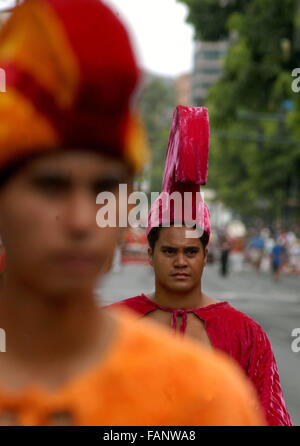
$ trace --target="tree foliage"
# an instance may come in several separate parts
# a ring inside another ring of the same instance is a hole
[[[151,77],[146,84],[140,99],[140,107],[147,130],[150,146],[152,151],[151,188],[152,192],[160,192],[163,174],[166,151],[168,140],[171,119],[175,102],[173,82],[162,78]]]
[[[228,31],[226,25],[228,19],[231,14],[237,11],[242,11],[247,1],[248,0],[176,0],[187,5],[189,9],[189,13],[187,18],[187,22],[193,25],[195,29],[195,34],[197,38],[207,41],[216,41],[224,38],[228,35]]]

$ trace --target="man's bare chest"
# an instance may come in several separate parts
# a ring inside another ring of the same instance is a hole
[[[187,321],[186,326],[185,335],[208,346],[212,347],[212,345],[206,330],[204,321],[192,313],[187,313]],[[152,320],[161,324],[171,329],[172,319],[172,312],[163,311],[158,309],[149,313],[145,316]],[[176,317],[176,333],[180,334],[180,328],[182,323],[183,317],[181,314]]]

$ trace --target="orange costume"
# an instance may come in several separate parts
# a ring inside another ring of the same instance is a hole
[[[29,389],[15,396],[3,393],[0,386],[0,411],[15,415],[13,421],[23,425],[69,425],[128,426],[165,426],[262,425],[263,419],[254,392],[238,369],[228,364],[227,358],[201,347],[196,343],[173,339],[166,331],[152,324],[138,321],[130,315],[115,313],[118,324],[118,332],[108,354],[91,370],[74,379],[62,388],[52,393],[33,388]]]
[[[97,150],[122,159],[133,172],[142,167],[146,158],[146,153],[142,130],[130,110],[132,95],[138,79],[138,71],[126,30],[115,15],[99,0],[27,0],[15,11],[0,33],[0,65],[6,72],[6,93],[0,94],[0,166],[2,175],[8,166],[36,153],[73,149],[77,147]],[[229,365],[228,360],[193,343],[176,340],[163,330],[125,315],[115,315],[117,332],[108,351],[101,357],[97,365],[75,377],[60,388],[50,392],[42,388],[32,387],[10,394],[0,381],[0,420],[1,424],[41,425],[261,425],[263,419],[252,389],[234,366]]]

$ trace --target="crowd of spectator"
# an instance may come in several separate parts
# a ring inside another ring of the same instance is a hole
[[[215,229],[209,248],[210,250],[210,261],[220,260],[220,274],[225,277],[231,269],[231,271],[239,272],[245,269],[250,265],[258,272],[271,273],[276,281],[282,275],[291,275],[300,276],[300,235],[295,231],[278,229],[272,230],[268,228],[264,228],[259,231],[251,227],[243,237],[231,237],[226,233],[226,229],[219,229]]]

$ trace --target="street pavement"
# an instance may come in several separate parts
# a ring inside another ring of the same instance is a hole
[[[208,265],[205,269],[204,277],[202,281],[203,291],[212,297],[227,301],[236,308],[258,321],[269,337],[278,366],[284,397],[294,425],[300,425],[300,353],[293,352],[291,346],[293,340],[292,333],[293,329],[300,328],[300,278],[283,276],[276,283],[268,273],[258,273],[250,269],[237,273],[230,273],[228,277],[222,278],[219,274],[218,265]],[[106,304],[143,293],[147,294],[154,290],[154,277],[151,267],[138,265],[128,265],[121,267],[120,271],[108,274],[96,294],[101,298],[101,303]]]

